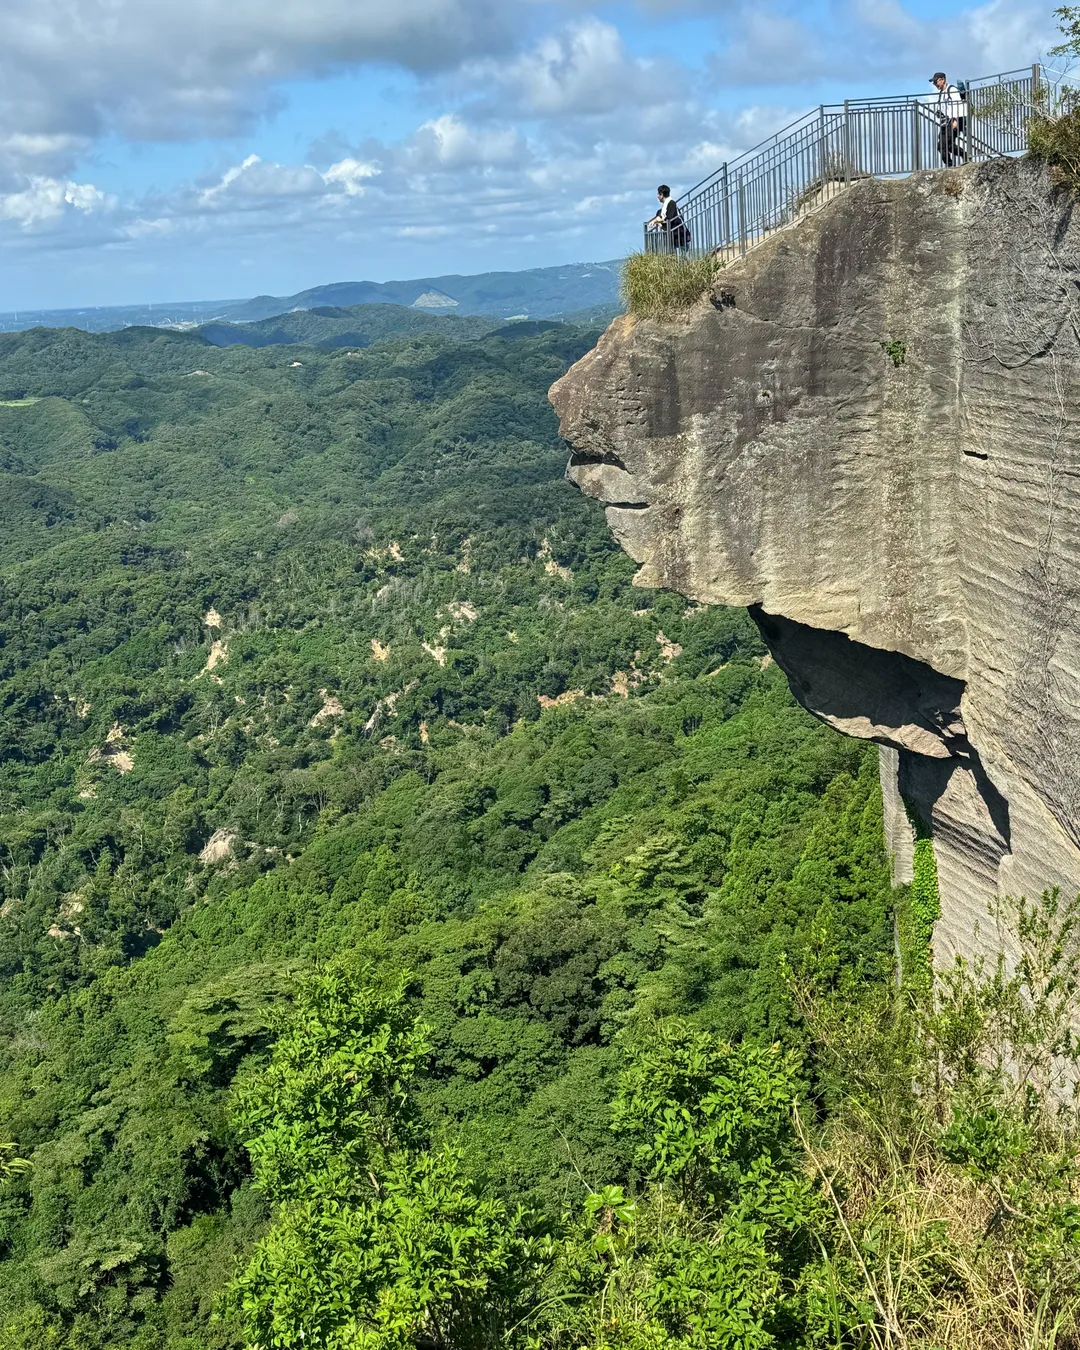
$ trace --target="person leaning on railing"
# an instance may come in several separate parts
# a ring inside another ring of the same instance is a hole
[[[689,246],[690,240],[689,230],[683,221],[676,202],[671,196],[669,186],[665,184],[658,187],[657,194],[660,203],[657,212],[649,221],[645,222],[647,230],[661,232],[658,239],[661,244],[661,251],[681,250]]]
[[[932,103],[939,121],[938,149],[943,163],[947,168],[962,163],[968,158],[959,141],[966,124],[966,103],[959,87],[949,84],[945,73],[939,71],[933,75],[930,81],[938,91],[937,99]]]

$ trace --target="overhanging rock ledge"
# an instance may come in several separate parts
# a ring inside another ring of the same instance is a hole
[[[572,451],[568,475],[582,490],[608,503],[607,519],[621,546],[640,564],[636,585],[671,588],[697,601],[748,606],[800,702],[839,729],[880,743],[888,838],[899,879],[910,878],[911,836],[901,795],[933,826],[943,909],[934,944],[938,961],[998,947],[987,911],[996,894],[1035,896],[1049,885],[1080,891],[1080,453],[1080,229],[1071,200],[1032,162],[999,161],[896,181],[864,180],[725,269],[714,293],[677,320],[663,323],[623,316],[550,392]]]

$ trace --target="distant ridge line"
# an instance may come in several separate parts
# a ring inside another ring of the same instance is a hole
[[[0,332],[22,331],[34,327],[74,327],[93,332],[115,331],[127,326],[142,325],[166,328],[192,328],[209,322],[244,323],[323,306],[346,307],[365,304],[395,304],[410,307],[428,292],[442,293],[455,302],[453,313],[505,319],[524,314],[530,318],[545,319],[603,306],[618,306],[620,259],[508,271],[440,275],[382,282],[363,281],[330,283],[285,296],[264,295],[233,300],[158,302],[142,305],[28,309],[0,313]]]

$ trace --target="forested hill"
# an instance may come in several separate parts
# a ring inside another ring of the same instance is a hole
[[[874,755],[799,711],[745,615],[630,588],[633,566],[610,542],[601,510],[568,486],[547,387],[595,341],[595,331],[526,325],[459,341],[435,332],[355,348],[215,346],[196,336],[137,329],[104,336],[50,329],[0,337],[0,1130],[21,1159],[0,1191],[0,1344],[25,1350],[132,1346],[223,1350],[243,1341],[300,1346],[306,1325],[339,1329],[307,1344],[355,1344],[355,1293],[319,1287],[334,1263],[296,1254],[321,1231],[320,1194],[348,1218],[351,1191],[316,1186],[347,1154],[382,1197],[332,1250],[402,1251],[378,1235],[448,1185],[493,1260],[519,1201],[540,1218],[524,1246],[532,1276],[503,1295],[503,1332],[453,1332],[448,1345],[518,1344],[531,1306],[545,1307],[553,1345],[587,1345],[607,1249],[587,1238],[573,1297],[542,1294],[563,1209],[577,1213],[587,1183],[609,1199],[649,1171],[632,1134],[609,1129],[617,1079],[641,1047],[656,1052],[658,1019],[684,1015],[699,1034],[803,1051],[806,1035],[789,976],[811,962],[826,984],[884,979],[892,937]],[[342,1138],[382,1140],[370,1157],[329,1145],[296,1166],[304,1194],[251,1183],[256,1137],[298,1140],[324,1116],[274,1097],[268,1117],[252,1085],[294,1082],[264,1067],[277,1036],[282,1065],[350,1066],[341,1083],[368,1083],[364,1017],[401,1030],[400,1051]],[[747,1240],[780,1282],[810,1253],[748,1215]],[[211,1322],[214,1303],[292,1196],[310,1217],[293,1236],[271,1227],[240,1294]],[[785,1060],[781,1112],[818,1079]],[[418,1323],[405,1312],[373,1346],[410,1345]],[[574,1333],[555,1327],[557,1310],[585,1319]],[[655,1346],[676,1313],[656,1313]],[[428,1048],[404,1029],[419,1014]]]
[[[503,325],[498,319],[450,314],[432,314],[403,305],[371,303],[341,307],[319,306],[275,315],[265,319],[245,323],[213,322],[200,325],[196,331],[199,336],[219,346],[241,344],[255,347],[301,343],[327,348],[365,347],[375,341],[433,333],[454,339],[466,340],[486,335]]]
[[[318,306],[353,306],[371,303],[430,306],[457,306],[461,314],[509,317],[562,317],[589,307],[618,307],[621,264],[618,260],[469,275],[455,274],[385,283],[345,282],[318,286],[286,297],[262,296],[219,310],[231,321],[247,321],[265,318],[288,310]]]

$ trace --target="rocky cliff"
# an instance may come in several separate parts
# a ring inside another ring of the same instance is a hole
[[[748,606],[801,703],[834,726],[881,745],[888,836],[899,878],[910,876],[911,834],[902,798],[932,827],[944,909],[934,945],[938,959],[997,946],[986,913],[995,894],[1036,895],[1050,884],[1080,891],[1080,443],[1080,227],[1071,201],[1032,163],[1000,162],[895,181],[865,180],[724,269],[712,293],[678,320],[663,323],[623,317],[551,392],[572,452],[568,474],[584,491],[605,501],[610,528],[639,566],[637,585],[672,588],[697,601]]]

